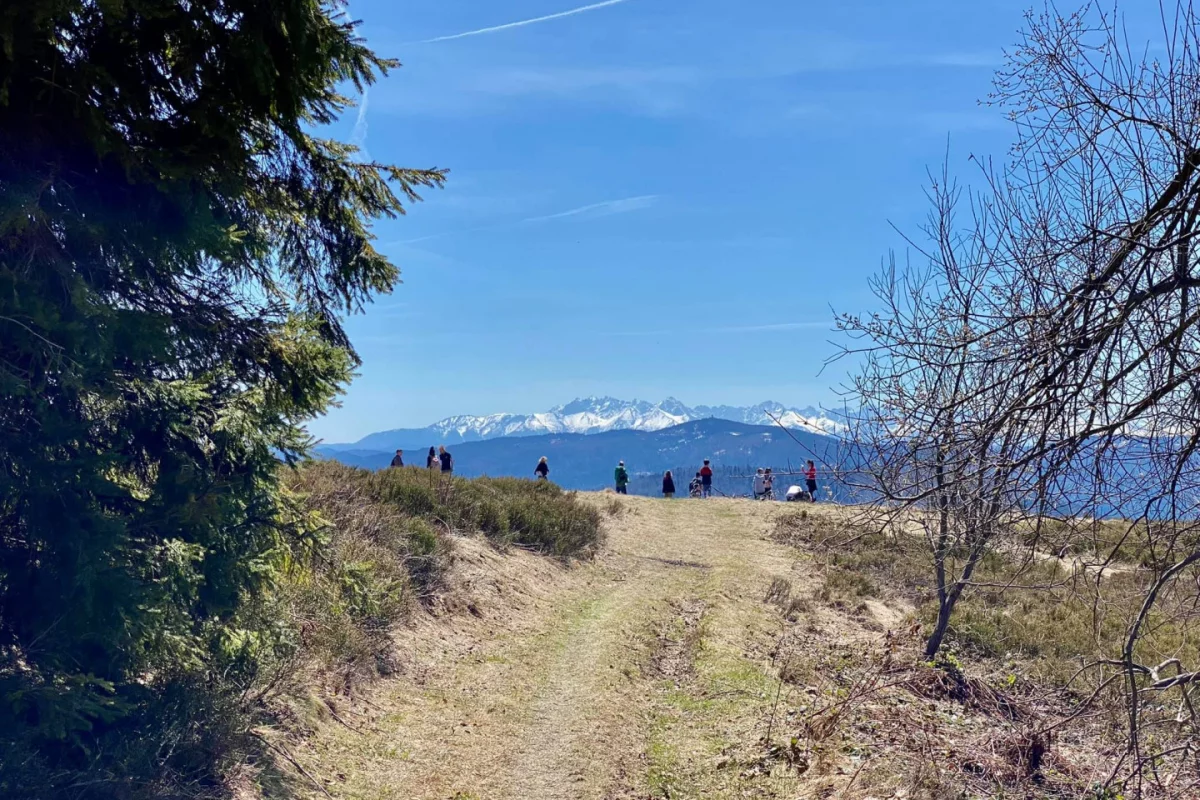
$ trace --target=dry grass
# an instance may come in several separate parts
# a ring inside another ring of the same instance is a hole
[[[855,630],[844,616],[817,612],[802,625],[787,629],[780,644],[779,677],[782,686],[773,739],[761,742],[757,760],[743,758],[738,766],[755,765],[759,770],[799,769],[812,796],[853,798],[904,797],[986,798],[1001,797],[1087,797],[1090,777],[1101,764],[1100,754],[1108,744],[1101,731],[1091,729],[1083,739],[1087,747],[1076,746],[1078,731],[1049,734],[1044,729],[1073,709],[1066,697],[1047,694],[1031,681],[996,670],[965,669],[952,657],[928,664],[922,659],[919,629],[870,638],[862,627]]]
[[[422,609],[441,610],[458,607],[462,586],[451,579],[456,561],[471,549],[458,534],[486,537],[488,550],[514,546],[564,558],[591,555],[601,540],[599,513],[554,485],[509,479],[449,480],[420,469],[371,472],[322,461],[285,473],[286,488],[321,527],[319,538],[291,564],[284,578],[247,610],[261,627],[283,631],[286,645],[260,657],[263,666],[240,700],[256,710],[253,740],[261,756],[230,779],[230,784],[283,794],[314,782],[292,751],[305,745],[307,732],[331,720],[348,731],[360,728],[342,706],[379,679],[399,672],[407,655],[396,646],[397,633]],[[476,614],[479,607],[469,600],[463,610]]]
[[[530,554],[481,549],[469,573],[456,566],[442,580],[473,588],[456,603],[466,613],[425,620],[406,640],[404,669],[374,692],[365,736],[328,720],[308,766],[317,775],[347,774],[333,794],[358,800],[476,797],[681,798],[921,798],[1084,797],[1113,750],[1112,720],[1100,713],[1048,731],[1077,708],[1078,696],[1048,689],[1054,676],[1034,669],[1039,661],[1065,664],[1077,641],[1047,638],[1058,627],[1078,632],[1076,609],[1061,596],[1056,609],[1038,609],[1035,589],[998,589],[967,600],[953,655],[928,664],[920,656],[920,626],[904,621],[906,602],[928,599],[923,555],[909,538],[873,537],[849,525],[839,509],[815,509],[801,516],[780,505],[730,500],[676,502],[597,495],[580,499],[606,516],[611,543],[592,564],[539,572]],[[1025,598],[1018,620],[1001,620],[1008,596]],[[1003,561],[988,562],[984,574],[995,577],[1005,568]],[[1062,565],[1036,564],[1041,578]]]
[[[339,796],[364,800],[469,797],[616,797],[643,784],[643,727],[650,689],[661,681],[686,682],[702,626],[703,604],[692,600],[697,582],[708,580],[706,568],[673,563],[667,555],[684,555],[678,531],[663,528],[655,510],[621,499],[634,508],[609,522],[619,552],[636,545],[636,555],[607,552],[592,564],[543,570],[522,551],[477,559],[466,570],[457,562],[448,578],[460,608],[474,606],[474,611],[426,619],[404,641],[409,663],[403,673],[381,684],[371,701],[378,718],[365,740],[339,725],[325,725],[317,745],[320,756],[313,770],[324,775],[337,768],[349,775]],[[604,499],[590,496],[581,500],[601,508]]]
[[[1190,526],[1176,533],[1168,523],[1150,520],[1137,521],[1089,519],[1066,519],[1044,517],[1020,523],[1017,533],[1020,544],[1058,557],[1087,564],[1116,564],[1123,567],[1150,568],[1161,565],[1168,552],[1164,545],[1169,542],[1174,552],[1189,551],[1197,545],[1200,534]]]
[[[1118,522],[1081,522],[1094,536],[1081,542],[1065,523],[1050,520],[1036,532],[1039,547],[1070,540],[1074,545],[1055,553],[1073,558],[1029,558],[1030,532],[1019,531],[1022,547],[985,557],[952,617],[946,657],[936,664],[922,665],[916,639],[890,650],[895,677],[884,692],[864,689],[881,667],[856,659],[857,671],[810,661],[790,668],[795,675],[823,674],[835,698],[865,694],[861,714],[841,715],[837,723],[843,746],[860,747],[854,742],[875,741],[871,762],[859,779],[860,784],[879,788],[873,769],[910,776],[905,786],[887,785],[923,796],[987,796],[1036,791],[1038,796],[1082,796],[1114,767],[1112,756],[1121,752],[1126,699],[1120,680],[1101,687],[1114,673],[1113,667],[1081,667],[1118,657],[1130,622],[1140,608],[1153,571],[1135,566],[1099,571],[1088,565],[1120,557],[1143,565],[1156,563],[1139,543],[1147,542],[1147,529]],[[917,604],[915,636],[936,616],[929,556],[920,537],[856,529],[835,517],[830,524],[802,513],[780,518],[772,536],[804,549],[824,570],[817,596],[835,608],[860,612],[868,597],[902,595]],[[1200,633],[1192,602],[1200,571],[1194,571],[1166,592],[1137,645],[1135,659],[1155,665],[1176,654],[1190,661],[1200,649]],[[1171,704],[1148,702],[1143,708],[1143,726],[1169,728],[1176,725]],[[877,742],[883,735],[901,737],[880,753]],[[923,731],[924,742],[900,735],[915,729]]]
[[[266,601],[263,611],[297,630],[296,653],[276,665],[279,674],[269,681],[272,691],[318,683],[327,690],[348,694],[356,685],[393,671],[392,631],[418,605],[429,605],[445,588],[444,578],[454,553],[450,532],[481,533],[496,545],[523,544],[553,555],[588,555],[601,539],[597,512],[551,484],[511,479],[447,480],[426,470],[403,469],[374,472],[351,468],[332,462],[319,462],[288,473],[288,489],[302,497],[305,506],[325,520],[323,541],[311,551],[311,560],[292,569],[291,579]]]
[[[931,596],[934,586],[931,560],[921,540],[911,536],[895,535],[864,526],[842,510],[835,509],[817,514],[804,510],[782,514],[775,520],[771,535],[775,541],[801,548],[825,569],[829,599],[879,596],[879,585],[886,586],[889,593],[900,593],[907,601],[919,602]]]

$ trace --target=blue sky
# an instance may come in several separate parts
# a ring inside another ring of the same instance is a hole
[[[970,155],[1004,157],[1012,132],[999,111],[978,105],[1021,24],[1021,4],[997,0],[815,3],[796,0],[621,0],[553,19],[469,33],[578,9],[579,0],[353,0],[352,13],[371,46],[405,65],[369,91],[364,114],[350,113],[334,134],[361,143],[373,159],[409,166],[450,168],[449,182],[401,219],[377,225],[378,246],[401,268],[403,283],[347,326],[365,364],[340,407],[312,424],[311,431],[329,441],[353,440],[375,430],[426,424],[453,413],[535,412],[589,393],[656,400],[671,394],[690,404],[747,404],[769,399],[796,405],[832,403],[845,366],[820,371],[831,352],[830,309],[856,311],[872,305],[866,282],[889,249],[903,244],[891,225],[912,232],[925,216],[926,170],[939,167],[950,141],[952,170],[973,179]]]

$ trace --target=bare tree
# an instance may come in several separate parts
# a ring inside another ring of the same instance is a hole
[[[857,427],[878,509],[895,520],[912,519],[923,525],[937,570],[940,613],[928,650],[936,651],[951,614],[983,552],[1004,540],[1015,519],[1036,520],[1051,512],[1072,521],[1081,535],[1097,517],[1123,517],[1144,556],[1136,574],[1141,600],[1130,606],[1119,650],[1086,667],[1097,672],[1097,693],[1112,680],[1101,671],[1117,666],[1125,688],[1127,745],[1105,782],[1135,796],[1194,797],[1197,791],[1200,724],[1194,709],[1200,659],[1187,628],[1200,604],[1200,270],[1193,241],[1200,230],[1200,19],[1190,1],[1162,8],[1160,34],[1151,42],[1135,42],[1117,13],[1092,4],[1073,14],[1029,14],[1023,38],[997,77],[992,103],[1007,110],[1018,134],[1011,160],[1001,168],[983,165],[984,191],[965,196],[943,178],[935,184],[927,239],[910,243],[925,263],[919,269],[887,267],[876,285],[885,307],[877,317],[842,317],[842,328],[858,336],[864,367],[850,388],[861,406]],[[1161,653],[1165,625],[1174,625],[1173,652]],[[1117,558],[1124,539],[1096,557],[1106,564]],[[1099,588],[1107,573],[1103,568],[1090,573]]]
[[[959,234],[953,224],[964,195],[944,174],[934,181],[929,195],[933,208],[925,231],[927,243],[916,245],[927,266],[899,270],[893,258],[871,285],[884,309],[870,316],[842,315],[838,326],[856,342],[850,350],[864,360],[850,387],[854,408],[851,438],[858,448],[849,479],[858,489],[874,495],[876,502],[867,507],[875,522],[921,534],[927,543],[936,580],[938,616],[926,644],[926,656],[933,657],[941,648],[955,607],[982,559],[1023,516],[1022,480],[1031,467],[1018,458],[1030,420],[1012,416],[996,426],[997,410],[1011,401],[1011,385],[1004,378],[1005,358],[996,356],[1011,345],[988,334],[995,311],[988,280],[991,254],[987,206],[974,206],[974,230]]]

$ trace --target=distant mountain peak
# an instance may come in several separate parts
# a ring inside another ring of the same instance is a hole
[[[690,407],[671,396],[655,404],[641,400],[623,400],[609,396],[590,396],[573,400],[544,412],[526,415],[501,413],[482,416],[460,415],[446,418],[424,428],[391,430],[372,434],[355,443],[354,447],[386,449],[443,444],[449,445],[500,437],[566,433],[589,434],[615,430],[657,431],[687,422],[712,418],[754,425],[774,425],[777,421],[787,427],[819,433],[838,434],[846,427],[840,417],[811,408],[795,409],[770,400],[751,406],[702,406]]]
[[[660,408],[667,413],[686,416],[690,410],[680,401],[673,397],[668,397],[658,404]]]

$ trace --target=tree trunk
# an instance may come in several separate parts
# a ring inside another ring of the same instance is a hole
[[[925,657],[932,660],[940,649],[947,631],[953,608],[957,596],[947,592],[939,603],[938,616],[936,626],[927,641],[925,649]]]

